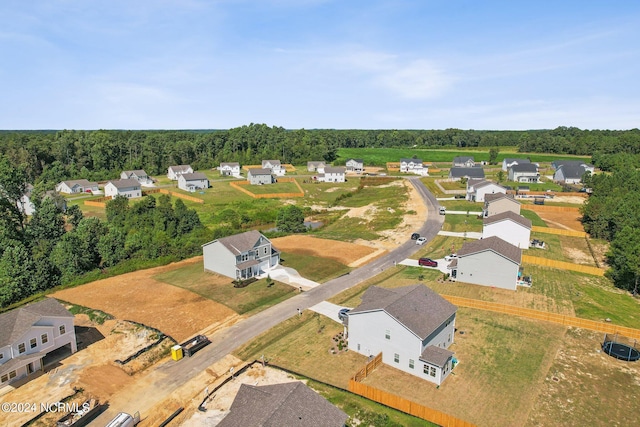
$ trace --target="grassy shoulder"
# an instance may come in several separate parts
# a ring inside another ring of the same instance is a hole
[[[236,288],[231,284],[231,280],[215,274],[205,272],[201,262],[192,264],[154,276],[155,279],[168,284],[191,291],[201,296],[223,304],[239,314],[253,314],[263,310],[295,295],[296,291],[293,287],[276,281],[269,287],[266,279],[259,280],[243,288]]]

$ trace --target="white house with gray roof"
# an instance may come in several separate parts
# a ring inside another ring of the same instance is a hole
[[[428,174],[428,168],[423,165],[422,159],[412,158],[400,158],[400,172],[403,173],[414,173],[412,174],[427,176]]]
[[[457,307],[450,303],[435,292],[424,285],[416,285],[390,289],[372,286],[363,294],[361,304],[347,313],[348,349],[367,356],[374,356],[382,352],[383,363],[431,382],[440,385],[451,372],[453,353],[446,349],[454,342],[455,320]]]
[[[247,279],[266,272],[280,263],[280,252],[272,246],[271,241],[258,231],[253,230],[247,232],[226,237],[212,241],[203,245],[204,270],[216,273],[235,279]]]
[[[319,182],[346,182],[345,175],[346,167],[325,167],[324,172],[313,177]]]
[[[237,162],[222,162],[218,168],[219,171],[222,176],[232,176],[237,178],[240,177],[240,164]]]
[[[232,404],[228,415],[217,424],[218,427],[253,427],[264,426],[309,427],[313,426],[332,427],[343,427],[348,419],[348,415],[336,407],[319,394],[300,381],[259,386],[241,384]]]
[[[176,181],[180,175],[187,173],[192,173],[194,172],[193,168],[189,165],[176,165],[174,166],[170,166],[168,169],[167,177],[171,180],[172,180]]]
[[[201,189],[205,189],[209,188],[209,181],[206,175],[200,172],[193,173],[188,173],[180,174],[178,180],[178,188],[179,188],[185,191],[194,192]]]
[[[507,211],[499,214],[489,216],[483,219],[483,239],[494,236],[499,237],[517,247],[528,250],[530,242],[530,236],[532,225],[532,221],[511,211]]]
[[[508,169],[514,165],[519,164],[528,164],[532,162],[528,159],[522,158],[504,158],[502,164],[502,170],[504,171],[508,171]]]
[[[85,179],[80,179],[76,180],[63,181],[56,185],[55,190],[58,192],[68,194],[84,193],[87,192],[93,193],[99,191],[98,182],[91,182]]]
[[[47,361],[46,356],[53,351],[66,346],[69,354],[77,352],[77,347],[74,326],[74,316],[61,304],[53,298],[47,298],[44,300],[34,303],[0,314],[0,388],[10,383],[25,377],[43,369]]]
[[[119,180],[108,181],[104,188],[105,196],[114,198],[117,196],[121,196],[129,198],[137,198],[142,197],[141,185],[137,180],[133,179],[121,179]]]
[[[346,161],[346,168],[347,172],[362,173],[364,170],[364,163],[363,159],[357,159],[351,158]]]
[[[470,156],[459,156],[454,158],[452,163],[452,167],[464,167],[468,168],[473,167],[475,166],[475,162],[474,157]]]
[[[589,168],[587,164],[576,162],[569,163],[564,163],[559,165],[555,171],[553,177],[553,181],[555,182],[567,184],[580,184],[584,175],[588,172],[593,173],[593,168]]]
[[[307,169],[309,172],[313,172],[324,173],[324,168],[326,167],[326,163],[323,161],[308,161],[307,164]]]
[[[520,164],[516,164],[512,166],[508,169],[508,179],[511,181],[525,183],[538,183],[540,179],[540,175],[536,164],[528,163],[524,163]]]
[[[493,182],[481,179],[469,179],[467,182],[467,187],[466,200],[474,202],[484,202],[486,195],[498,193],[506,193],[506,189],[498,184]]]
[[[120,178],[123,180],[126,179],[133,179],[139,181],[140,185],[147,186],[153,185],[153,181],[147,174],[144,170],[130,170],[121,172]]]
[[[522,254],[522,250],[498,237],[493,236],[474,241],[468,241],[457,251],[457,258],[453,260],[449,267],[452,271],[451,278],[461,282],[512,290],[516,290]]]
[[[449,180],[461,180],[462,178],[473,179],[471,178],[480,179],[484,179],[485,177],[484,169],[479,166],[472,167],[452,167],[449,172]]]
[[[521,208],[521,204],[511,194],[499,193],[485,195],[485,203],[483,209],[483,217],[488,217],[510,211],[520,216]]]
[[[251,185],[260,185],[271,184],[275,182],[272,173],[272,169],[260,168],[249,168],[247,175],[247,179]]]
[[[286,174],[286,170],[282,165],[280,161],[281,160],[262,160],[262,168],[265,169],[270,169],[273,175],[278,176],[283,176]]]

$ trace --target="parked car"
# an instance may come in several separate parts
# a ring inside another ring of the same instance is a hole
[[[439,210],[439,214],[441,215],[445,215],[446,213],[446,208],[444,207],[440,207]]]
[[[339,310],[338,314],[338,318],[342,321],[346,320],[347,316],[348,318],[348,312],[351,310],[348,308],[343,308]]]
[[[416,239],[420,238],[420,234],[418,233],[412,233],[411,238],[411,240],[418,240]]]
[[[457,258],[457,254],[450,254],[444,257],[445,262],[446,261],[452,261],[452,260]]]
[[[438,265],[437,261],[435,261],[429,258],[421,258],[418,260],[418,264],[421,266],[432,267],[437,267]]]
[[[424,237],[420,237],[416,240],[416,244],[419,245],[423,245],[426,241],[427,239]]]

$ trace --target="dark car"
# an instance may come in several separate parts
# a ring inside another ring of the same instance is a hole
[[[420,236],[420,234],[418,233],[413,233],[411,236],[411,240],[417,240]]]
[[[421,266],[433,267],[437,267],[438,265],[439,264],[435,261],[429,258],[421,258],[418,260],[418,264]]]
[[[342,321],[344,321],[347,317],[350,310],[349,308],[343,308],[339,310],[338,314],[338,318]]]

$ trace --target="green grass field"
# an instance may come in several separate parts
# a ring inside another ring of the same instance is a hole
[[[296,185],[292,182],[278,182],[273,184],[267,185],[249,185],[243,188],[255,194],[267,194],[290,193],[299,193],[300,191]]]
[[[330,259],[307,255],[281,252],[281,263],[283,266],[293,268],[303,277],[316,282],[323,283],[331,279],[347,273],[353,269],[337,261]]]
[[[155,279],[168,284],[185,289],[222,304],[239,314],[254,314],[293,296],[296,294],[296,290],[291,286],[277,282],[268,287],[266,279],[259,280],[243,288],[234,288],[230,279],[204,272],[202,263],[195,263],[154,276]]]

